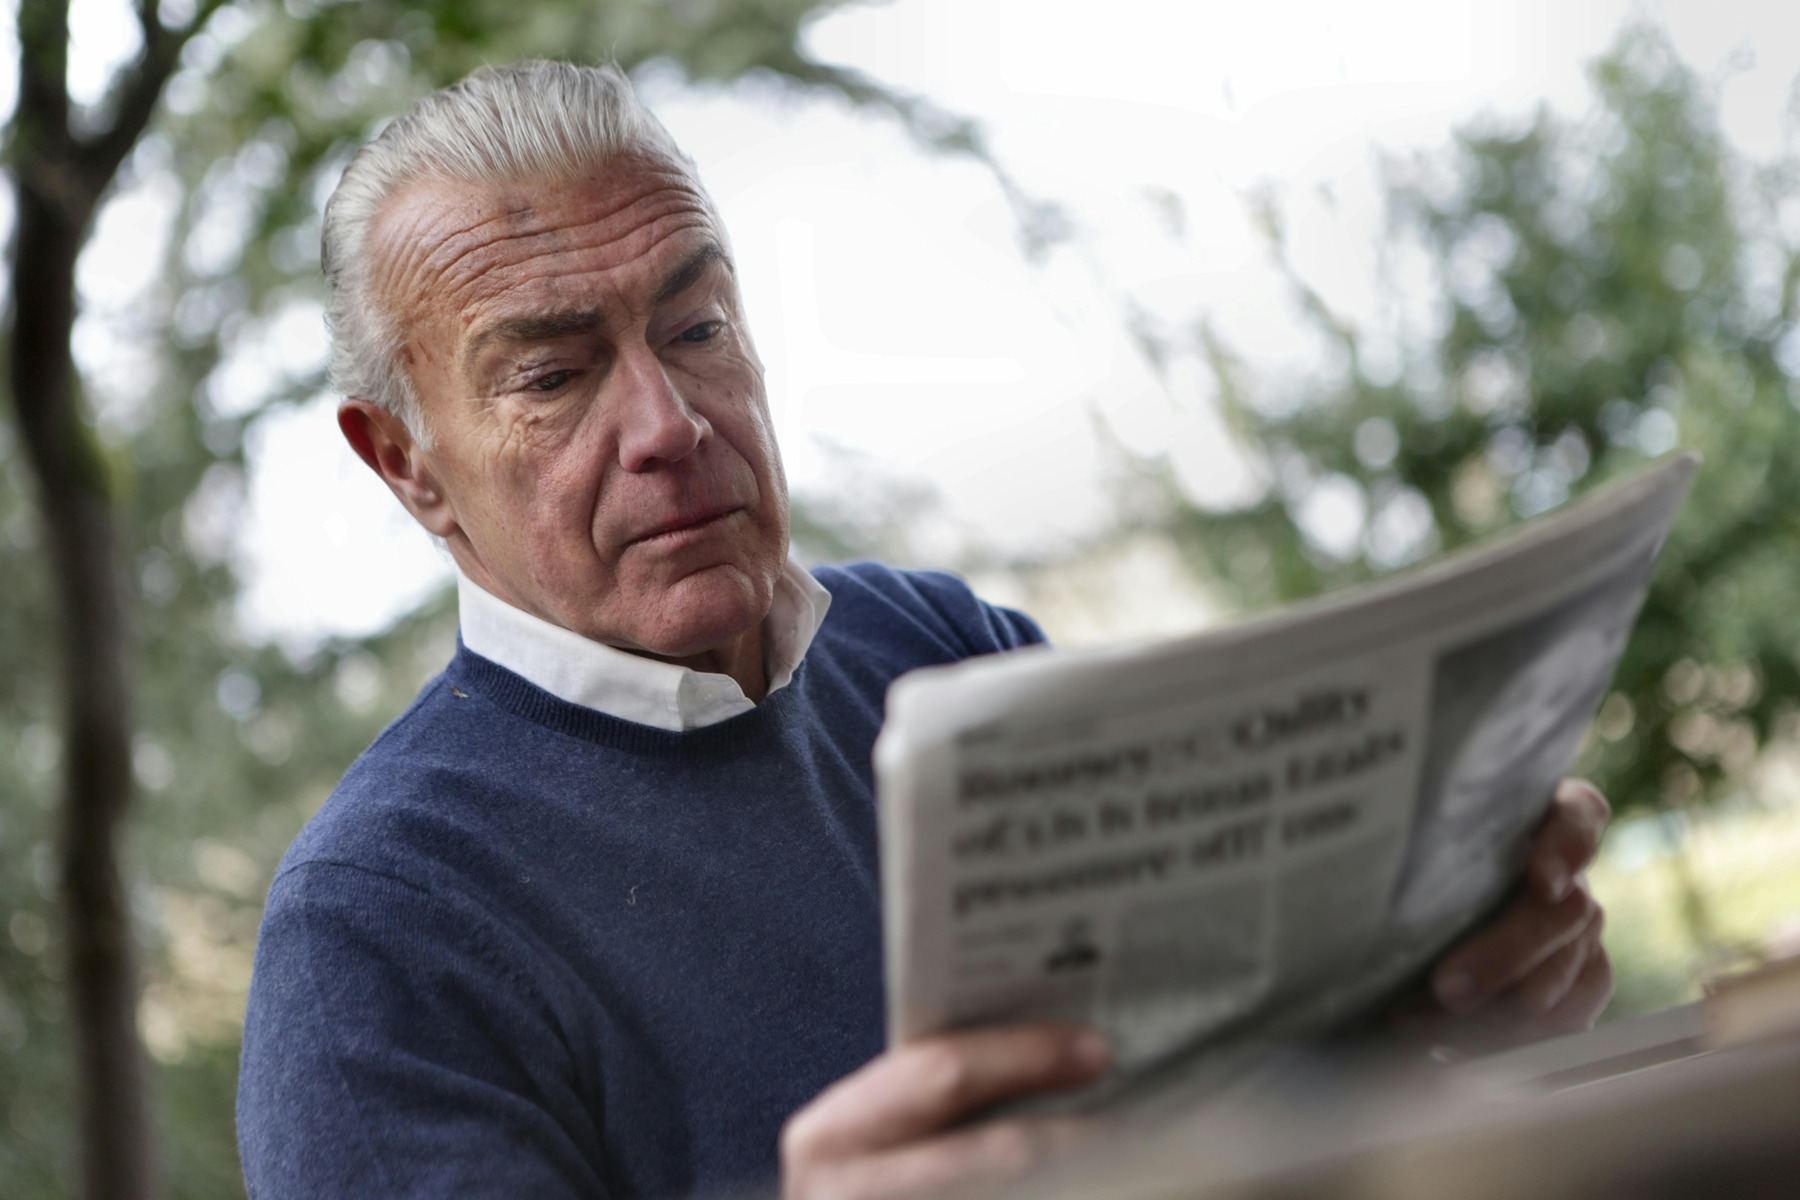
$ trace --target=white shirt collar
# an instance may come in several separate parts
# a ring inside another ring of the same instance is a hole
[[[756,707],[731,676],[699,671],[637,655],[592,640],[525,612],[492,595],[458,571],[459,624],[463,644],[471,651],[500,665],[565,701],[626,720],[675,731],[707,727]],[[777,580],[771,609],[763,624],[763,647],[770,695],[788,684],[817,633],[831,600],[830,593],[790,558]]]

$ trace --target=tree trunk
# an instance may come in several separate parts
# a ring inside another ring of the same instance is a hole
[[[157,1178],[146,1068],[136,1022],[138,985],[129,901],[115,858],[118,833],[131,793],[131,739],[124,596],[118,561],[118,530],[103,457],[80,413],[70,343],[75,314],[74,266],[99,193],[79,168],[64,89],[67,33],[66,3],[25,0],[20,9],[21,88],[14,128],[17,223],[11,276],[14,320],[9,380],[23,442],[39,488],[45,535],[61,607],[65,787],[59,834],[60,888],[68,990],[76,1048],[83,1194],[91,1200],[146,1200],[155,1195]]]
[[[69,346],[74,314],[73,276],[82,230],[23,182],[17,188],[17,240],[12,278],[15,314],[10,381],[24,443],[38,481],[46,536],[62,611],[65,788],[61,815],[59,855],[67,978],[77,1048],[84,1192],[91,1200],[150,1197],[154,1177],[145,1072],[136,1023],[138,988],[128,899],[116,863],[117,834],[131,790],[130,713],[123,598],[117,563],[117,528],[103,462],[78,412]]]

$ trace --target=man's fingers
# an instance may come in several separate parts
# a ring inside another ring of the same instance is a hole
[[[1600,907],[1579,882],[1558,904],[1547,904],[1532,894],[1521,895],[1498,919],[1448,955],[1433,972],[1432,991],[1440,1003],[1452,1013],[1468,1012],[1482,1006],[1502,991],[1518,983],[1557,952],[1580,936]]]
[[[1552,954],[1527,975],[1512,991],[1516,1002],[1524,1012],[1537,1016],[1549,1015],[1568,997],[1578,977],[1590,958],[1601,950],[1601,934],[1604,923],[1603,914],[1597,907],[1592,918],[1577,938]]]
[[[1432,972],[1430,991],[1442,1008],[1460,1018],[1455,1040],[1504,1044],[1588,1028],[1611,995],[1611,968],[1601,944],[1601,913],[1580,874],[1593,859],[1611,812],[1599,790],[1580,780],[1563,780],[1557,788],[1551,810],[1531,844],[1526,885],[1502,914],[1447,955]],[[1394,1022],[1421,1032],[1450,1034],[1454,1032],[1416,1008],[1395,1010]],[[1482,1019],[1470,1023],[1466,1016],[1482,1009]]]
[[[1597,945],[1587,957],[1581,970],[1562,1002],[1543,1019],[1546,1027],[1545,1036],[1555,1036],[1591,1029],[1612,996],[1614,981],[1609,958],[1603,946]]]
[[[901,1197],[937,1196],[964,1189],[987,1188],[1017,1178],[1090,1132],[1084,1123],[1066,1119],[998,1122],[931,1140],[926,1143],[831,1165],[816,1173],[806,1196],[827,1196],[844,1200],[896,1200]]]
[[[1527,870],[1529,885],[1542,900],[1554,904],[1564,899],[1577,876],[1593,859],[1610,816],[1610,808],[1604,797],[1593,785],[1581,780],[1565,779],[1558,785],[1551,809],[1533,841]]]
[[[826,1090],[788,1123],[781,1142],[785,1160],[812,1161],[864,1155],[902,1145],[937,1131],[970,1114],[1000,1102],[1035,1093],[1069,1088],[1094,1079],[1108,1061],[1104,1042],[1092,1031],[1066,1026],[1037,1026],[941,1036],[892,1050]]]

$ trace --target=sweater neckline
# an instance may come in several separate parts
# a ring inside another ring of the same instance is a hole
[[[506,668],[469,650],[459,639],[457,651],[440,679],[456,702],[475,695],[513,715],[553,731],[616,750],[653,757],[728,757],[765,739],[795,703],[806,682],[805,660],[799,664],[789,685],[771,694],[753,709],[715,724],[678,732],[634,722],[563,700]]]

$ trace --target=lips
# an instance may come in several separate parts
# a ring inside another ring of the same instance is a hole
[[[662,539],[672,539],[682,534],[700,532],[706,527],[721,521],[742,509],[742,505],[729,504],[711,506],[680,512],[669,517],[630,539],[627,545],[638,545]]]

